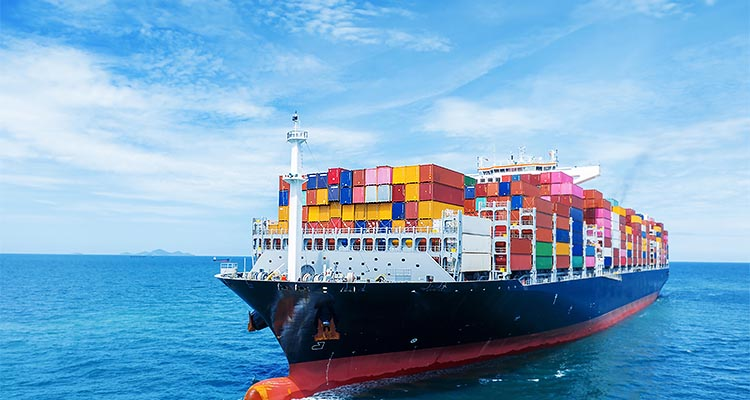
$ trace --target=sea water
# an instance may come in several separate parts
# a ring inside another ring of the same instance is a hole
[[[0,399],[240,399],[255,381],[288,374],[286,361],[270,330],[247,333],[247,306],[214,276],[219,266],[208,257],[153,257],[49,255],[0,255]],[[318,399],[668,399],[750,399],[750,264],[694,263],[673,263],[667,284],[655,304],[604,332],[561,346],[452,369],[349,386],[314,395]]]

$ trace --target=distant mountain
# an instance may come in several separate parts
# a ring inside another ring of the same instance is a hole
[[[135,254],[126,252],[120,254],[125,255],[148,256],[193,256],[192,254],[178,251],[174,252],[169,252],[162,249],[156,249],[152,251],[146,251]]]

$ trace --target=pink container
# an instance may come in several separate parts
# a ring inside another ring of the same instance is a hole
[[[365,203],[365,187],[363,186],[356,186],[352,188],[353,190],[353,203],[357,204],[361,204]]]
[[[605,226],[604,231],[604,237],[607,238],[611,238],[612,236],[612,232],[610,228],[606,228]]]
[[[543,185],[544,184],[548,184],[552,183],[551,180],[551,172],[545,172],[540,174],[540,181],[539,183]]]
[[[575,184],[574,183],[572,187],[573,189],[571,194],[576,197],[582,199],[584,199],[584,189],[581,187]]]
[[[611,234],[611,221],[607,219],[600,218],[596,218],[595,220],[595,224],[599,227],[604,227],[602,228],[610,229],[610,236]]]
[[[595,217],[598,219],[603,219],[610,220],[611,216],[611,212],[606,209],[598,208],[596,209],[595,210]]]
[[[573,183],[573,178],[563,172],[552,172],[550,175],[550,183],[554,184],[557,183]]]
[[[369,168],[365,170],[365,185],[377,185],[378,181],[378,175],[377,168]]]
[[[377,167],[377,184],[392,184],[392,167],[386,166]]]
[[[586,267],[595,267],[596,265],[596,258],[593,256],[586,256]]]
[[[551,196],[542,196],[540,197],[544,200],[551,201]]]

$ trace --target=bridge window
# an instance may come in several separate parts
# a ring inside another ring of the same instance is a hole
[[[367,238],[365,239],[364,240],[364,249],[367,251],[372,251],[374,246],[373,245],[373,239],[371,238]]]
[[[432,252],[440,252],[441,250],[441,243],[440,238],[431,238],[430,241],[430,247]]]
[[[273,240],[273,248],[276,250],[280,250],[281,248],[281,239],[277,238]]]
[[[319,238],[317,239],[315,239],[315,250],[322,251],[323,249],[323,239]]]
[[[356,251],[360,251],[362,247],[362,243],[361,239],[357,238],[356,239],[352,239],[352,250]]]
[[[402,240],[402,248],[409,249],[411,249],[413,246],[413,240],[409,238]]]
[[[326,245],[326,247],[328,251],[334,251],[335,249],[335,239],[331,238],[330,238],[326,240],[327,247]]]
[[[425,252],[427,249],[427,242],[425,238],[417,238],[416,240],[417,246],[417,250],[423,252]]]
[[[346,250],[348,247],[349,243],[348,239],[338,239],[338,249],[342,250]]]
[[[400,241],[396,238],[391,238],[387,240],[390,245],[389,249],[391,250],[395,250],[399,248]]]
[[[263,247],[267,250],[273,249],[272,248],[271,243],[271,239],[264,239],[264,245]]]
[[[377,251],[385,251],[386,249],[386,239],[384,238],[377,238],[376,241],[377,247]]]
[[[303,243],[305,244],[303,245],[306,250],[312,250],[312,240],[310,239],[304,239]]]

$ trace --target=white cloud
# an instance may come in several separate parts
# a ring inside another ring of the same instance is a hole
[[[276,8],[263,11],[265,18],[272,20],[279,20],[289,29],[294,32],[304,31],[308,33],[322,36],[334,41],[351,42],[372,45],[379,44],[395,47],[402,47],[419,51],[450,51],[449,41],[436,35],[411,33],[398,29],[365,26],[369,21],[376,18],[387,16],[407,16],[411,15],[408,11],[397,8],[378,7],[368,3],[360,5],[348,0],[323,0],[321,1],[302,1],[284,2]]]
[[[437,101],[433,109],[427,114],[423,128],[427,131],[435,131],[444,132],[450,136],[489,137],[506,134],[508,135],[535,132],[552,127],[554,123],[543,112],[526,108],[514,107],[492,107],[456,98],[446,98]]]

